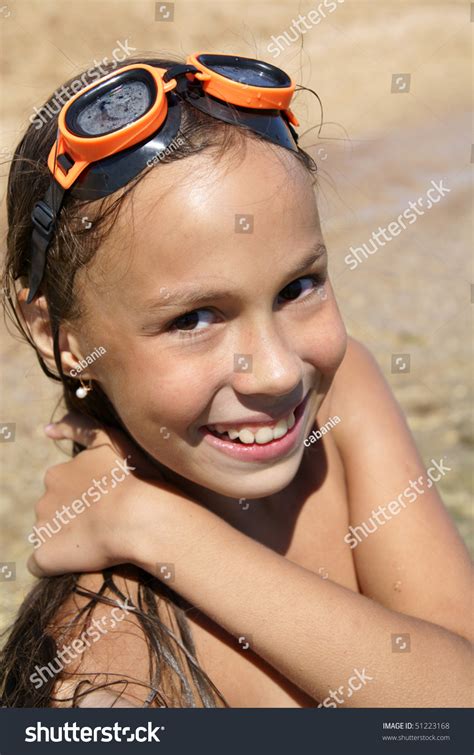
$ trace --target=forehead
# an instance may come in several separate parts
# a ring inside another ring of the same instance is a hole
[[[210,153],[200,153],[173,163],[157,166],[133,190],[122,206],[116,223],[90,267],[90,276],[100,275],[102,285],[119,292],[123,300],[132,299],[138,289],[143,294],[158,291],[162,282],[175,286],[181,282],[214,278],[234,281],[245,271],[254,276],[267,275],[269,270],[293,254],[298,257],[302,249],[309,248],[320,233],[318,213],[310,174],[289,151],[247,139],[244,151],[237,160],[216,162]]]

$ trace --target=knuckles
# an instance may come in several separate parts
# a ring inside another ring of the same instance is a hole
[[[44,495],[35,502],[34,509],[35,514],[37,522],[48,520],[48,513],[50,506],[50,499],[48,495]]]
[[[60,479],[64,479],[65,469],[67,467],[69,468],[70,461],[50,466],[46,471],[43,477],[43,482],[46,489],[50,489],[55,486]]]

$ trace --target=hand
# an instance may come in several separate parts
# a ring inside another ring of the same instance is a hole
[[[63,419],[46,430],[49,438],[73,440],[87,448],[70,461],[50,467],[44,478],[45,492],[36,505],[36,525],[27,539],[36,547],[27,564],[29,571],[38,577],[73,572],[86,572],[97,571],[120,563],[135,562],[136,547],[151,521],[156,523],[164,506],[188,498],[164,482],[159,471],[140,449],[121,432],[113,428],[100,427],[91,420],[75,413],[68,413]]]

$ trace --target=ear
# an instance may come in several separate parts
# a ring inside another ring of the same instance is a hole
[[[28,288],[23,288],[18,294],[18,305],[23,319],[38,350],[49,369],[57,374],[57,368],[54,356],[54,350],[53,335],[47,302],[44,296],[40,295],[31,303],[27,305]],[[59,347],[63,372],[68,375],[77,367],[79,360],[83,358],[77,338],[66,325],[61,325],[59,331]],[[89,369],[82,369],[79,376],[84,379],[94,379]]]

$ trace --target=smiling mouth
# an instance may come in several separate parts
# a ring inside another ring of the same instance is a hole
[[[213,435],[223,440],[230,441],[236,444],[247,445],[257,444],[258,445],[266,445],[282,438],[292,429],[304,410],[309,393],[309,390],[303,401],[297,406],[295,410],[289,413],[286,417],[267,425],[260,425],[257,429],[249,423],[249,427],[231,428],[224,429],[219,423],[212,425],[206,425],[205,428]]]

